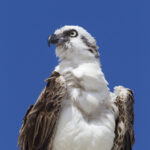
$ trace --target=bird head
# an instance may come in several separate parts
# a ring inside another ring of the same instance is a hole
[[[99,54],[97,44],[96,46],[96,41],[86,30],[79,26],[64,26],[54,32],[54,34],[50,35],[48,39],[48,43],[49,47],[51,43],[56,45],[56,54],[59,58],[61,60],[68,59],[72,59],[81,58],[82,60],[87,59],[99,58]]]

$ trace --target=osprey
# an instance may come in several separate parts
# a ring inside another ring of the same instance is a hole
[[[99,54],[95,39],[84,29],[78,26],[65,26],[55,31],[48,39],[48,45],[52,44],[56,44],[56,55],[59,59],[59,64],[49,78],[46,80],[47,84],[34,105],[31,105],[27,111],[23,120],[23,124],[20,131],[18,142],[21,150],[131,150],[134,143],[134,131],[133,127],[134,123],[134,114],[133,107],[134,103],[133,92],[129,89],[125,88],[122,86],[118,86],[114,88],[114,93],[109,91],[108,84],[102,71],[99,59]]]

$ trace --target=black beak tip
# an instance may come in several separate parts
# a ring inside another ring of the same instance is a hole
[[[53,34],[50,36],[49,35],[48,42],[48,46],[50,47],[51,42],[53,44],[57,44],[59,40],[59,37],[57,35]]]
[[[49,36],[47,41],[48,45],[49,48],[51,44],[51,36]]]

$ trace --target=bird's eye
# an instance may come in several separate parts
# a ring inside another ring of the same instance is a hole
[[[78,35],[76,31],[74,30],[70,32],[70,36],[72,37],[76,37]]]

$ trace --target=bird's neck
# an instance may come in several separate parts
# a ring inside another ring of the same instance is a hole
[[[81,71],[79,72],[85,72],[89,70],[89,71],[94,67],[96,72],[99,73],[97,72],[102,72],[101,65],[99,59],[91,58],[90,59],[86,58],[81,58],[81,60],[79,55],[78,58],[74,57],[69,58],[65,59],[61,59],[58,66],[56,67],[56,71],[58,71],[62,74],[67,73],[65,72],[76,70],[80,68],[83,68],[79,70]]]
[[[72,79],[71,82],[75,82],[77,81],[79,82],[75,84],[81,85],[79,86],[82,87],[86,90],[95,91],[103,93],[104,91],[104,97],[109,93],[109,89],[107,86],[108,84],[106,80],[102,71],[101,66],[99,60],[89,60],[83,61],[78,59],[78,61],[66,60],[61,61],[58,66],[57,66],[55,70],[59,72],[60,74],[64,75],[65,78],[68,83],[68,79]]]

